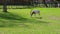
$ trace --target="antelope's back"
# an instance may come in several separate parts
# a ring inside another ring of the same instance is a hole
[[[34,10],[31,12],[40,13],[40,11],[38,10]]]

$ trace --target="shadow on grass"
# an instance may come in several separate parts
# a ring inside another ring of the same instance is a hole
[[[11,12],[7,13],[0,13],[0,27],[12,27],[17,26],[19,25],[17,24],[26,26],[26,24],[23,23],[48,23],[48,22],[35,20],[36,19],[30,19],[20,16],[16,15],[18,14],[9,13]],[[27,25],[27,26],[28,26],[29,25]]]

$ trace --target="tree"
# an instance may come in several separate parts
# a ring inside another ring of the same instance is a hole
[[[7,0],[4,0],[3,7],[3,12],[7,12]]]
[[[44,5],[47,7],[48,7],[46,2],[47,1],[43,0]]]

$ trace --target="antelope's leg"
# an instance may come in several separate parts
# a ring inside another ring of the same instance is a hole
[[[38,14],[39,18],[40,16],[40,11]]]

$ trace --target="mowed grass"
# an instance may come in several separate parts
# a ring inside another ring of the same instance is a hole
[[[40,17],[42,17],[42,19],[39,18],[38,15],[31,17],[30,16],[30,12],[32,9],[8,9],[8,13],[6,13],[2,12],[2,9],[0,9],[0,34],[60,34],[60,8],[33,8],[36,9],[37,9],[41,11]]]

